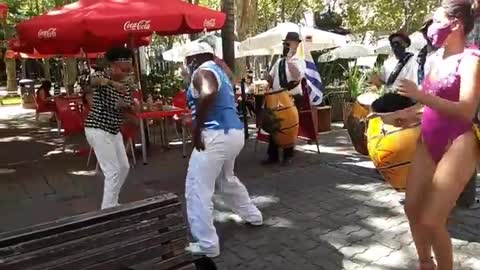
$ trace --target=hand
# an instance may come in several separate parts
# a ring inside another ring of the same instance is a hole
[[[117,107],[120,108],[127,108],[131,106],[126,102],[125,101],[123,98],[119,98],[117,102]]]
[[[205,146],[203,140],[201,132],[198,128],[195,128],[192,139],[194,147],[197,151],[201,151],[205,150]]]
[[[110,80],[109,83],[111,86],[115,88],[118,92],[122,93],[126,93],[127,87],[122,83],[117,82]]]
[[[370,83],[378,87],[382,85],[382,83],[380,77],[376,74],[375,74],[371,77],[370,82]]]
[[[425,97],[425,93],[412,81],[406,79],[402,79],[397,87],[398,93],[398,94],[411,98],[420,102],[422,102],[423,98]]]

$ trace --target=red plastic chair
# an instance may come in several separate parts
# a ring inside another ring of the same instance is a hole
[[[134,142],[134,138],[136,138],[138,130],[138,129],[135,125],[127,123],[125,123],[121,128],[121,133],[124,140],[127,141],[126,150],[126,151],[130,150],[131,152],[132,157],[133,165],[136,165],[135,146]]]
[[[75,101],[71,101],[61,98],[56,98],[55,100],[57,115],[60,125],[63,130],[62,133],[65,138],[63,149],[65,149],[66,138],[75,135],[83,133],[84,129],[84,121],[83,106],[82,102]]]

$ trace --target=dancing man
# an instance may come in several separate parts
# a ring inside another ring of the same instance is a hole
[[[273,93],[287,90],[293,97],[295,101],[295,105],[299,105],[302,100],[302,87],[301,83],[303,78],[304,78],[306,66],[305,61],[296,56],[297,49],[302,41],[299,34],[295,32],[288,32],[283,43],[284,48],[282,56],[275,64],[271,70],[267,80],[269,83]],[[273,136],[269,136],[269,142],[267,152],[268,158],[261,163],[264,165],[274,164],[279,162],[279,147],[274,141]],[[294,154],[294,145],[283,148],[283,157],[282,164],[286,165],[290,164]]]
[[[417,81],[417,76],[418,66],[412,53],[407,52],[406,49],[411,45],[411,41],[407,34],[399,32],[390,35],[389,37],[390,45],[394,55],[385,61],[380,71],[380,74],[373,75],[371,81],[375,86],[380,87],[383,85],[391,89],[393,85],[397,85],[401,79],[408,79],[413,81]]]
[[[441,48],[426,60],[431,68],[419,88],[415,81],[401,80],[398,89],[400,94],[412,98],[425,105],[421,125],[421,137],[418,141],[407,181],[405,208],[419,259],[419,270],[453,270],[452,244],[447,228],[449,214],[455,206],[458,198],[475,169],[479,155],[479,143],[473,130],[472,123],[480,98],[480,73],[479,52],[465,49],[467,36],[474,26],[474,15],[470,0],[445,0],[434,14],[433,22],[428,29],[428,35],[434,47]],[[432,258],[432,249],[439,268],[437,268]]]
[[[124,112],[132,111],[131,97],[128,89],[122,81],[132,72],[132,56],[131,51],[127,48],[121,47],[113,48],[106,52],[105,57],[109,65],[109,74],[97,74],[90,79],[93,90],[93,103],[87,119],[85,121],[85,133],[88,142],[93,149],[101,169],[105,177],[104,182],[104,191],[101,209],[118,206],[118,198],[123,184],[128,175],[129,169],[129,163],[120,129],[124,119]]]
[[[187,249],[196,255],[204,255],[208,257],[217,257],[220,253],[219,240],[213,222],[213,204],[212,199],[216,184],[226,204],[247,223],[259,226],[263,224],[262,214],[252,202],[245,187],[233,173],[235,160],[244,146],[244,137],[243,126],[237,114],[233,87],[229,78],[223,68],[214,62],[213,48],[205,43],[191,43],[185,53],[187,68],[190,74],[191,81],[187,94],[187,103],[192,110],[194,150],[191,155],[186,180],[186,203],[188,219],[192,235],[197,242],[191,244]]]

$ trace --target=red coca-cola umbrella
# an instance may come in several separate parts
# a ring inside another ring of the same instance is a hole
[[[178,0],[102,0],[98,1],[90,0],[81,0],[76,5],[72,4],[33,18],[17,25],[17,32],[21,40],[33,45],[36,50],[42,53],[76,53],[81,47],[85,51],[93,52],[118,43],[129,43],[133,40],[133,44],[138,46],[145,45],[146,37],[155,32],[162,35],[200,32],[204,30],[216,30],[221,28],[225,21],[225,14]]]
[[[80,0],[78,2],[64,6],[35,17],[21,23],[16,26],[17,33],[21,41],[29,44],[42,54],[77,54],[81,49],[85,52],[103,52],[112,46],[122,44],[127,41],[122,37],[109,36],[100,38],[93,36],[86,31],[85,24],[83,19],[89,10],[86,8],[92,5],[98,3],[98,0]],[[136,37],[132,39],[134,47],[144,46],[148,45],[151,41],[150,37],[144,35]]]
[[[88,31],[96,36],[106,36],[110,35],[127,37],[134,35],[151,34],[156,33],[160,35],[169,35],[202,32],[203,30],[209,31],[221,29],[225,22],[226,17],[224,13],[178,0],[117,0],[114,5],[111,1],[102,1],[88,8],[92,10],[87,15],[85,19]]]

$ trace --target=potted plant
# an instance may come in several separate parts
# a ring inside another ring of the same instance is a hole
[[[362,71],[361,69],[355,66],[345,71],[345,89],[347,92],[347,96],[343,108],[343,118],[344,126],[346,126],[347,121],[348,117],[351,113],[353,104],[357,100],[358,96],[365,92],[367,86],[368,78],[367,73]]]

